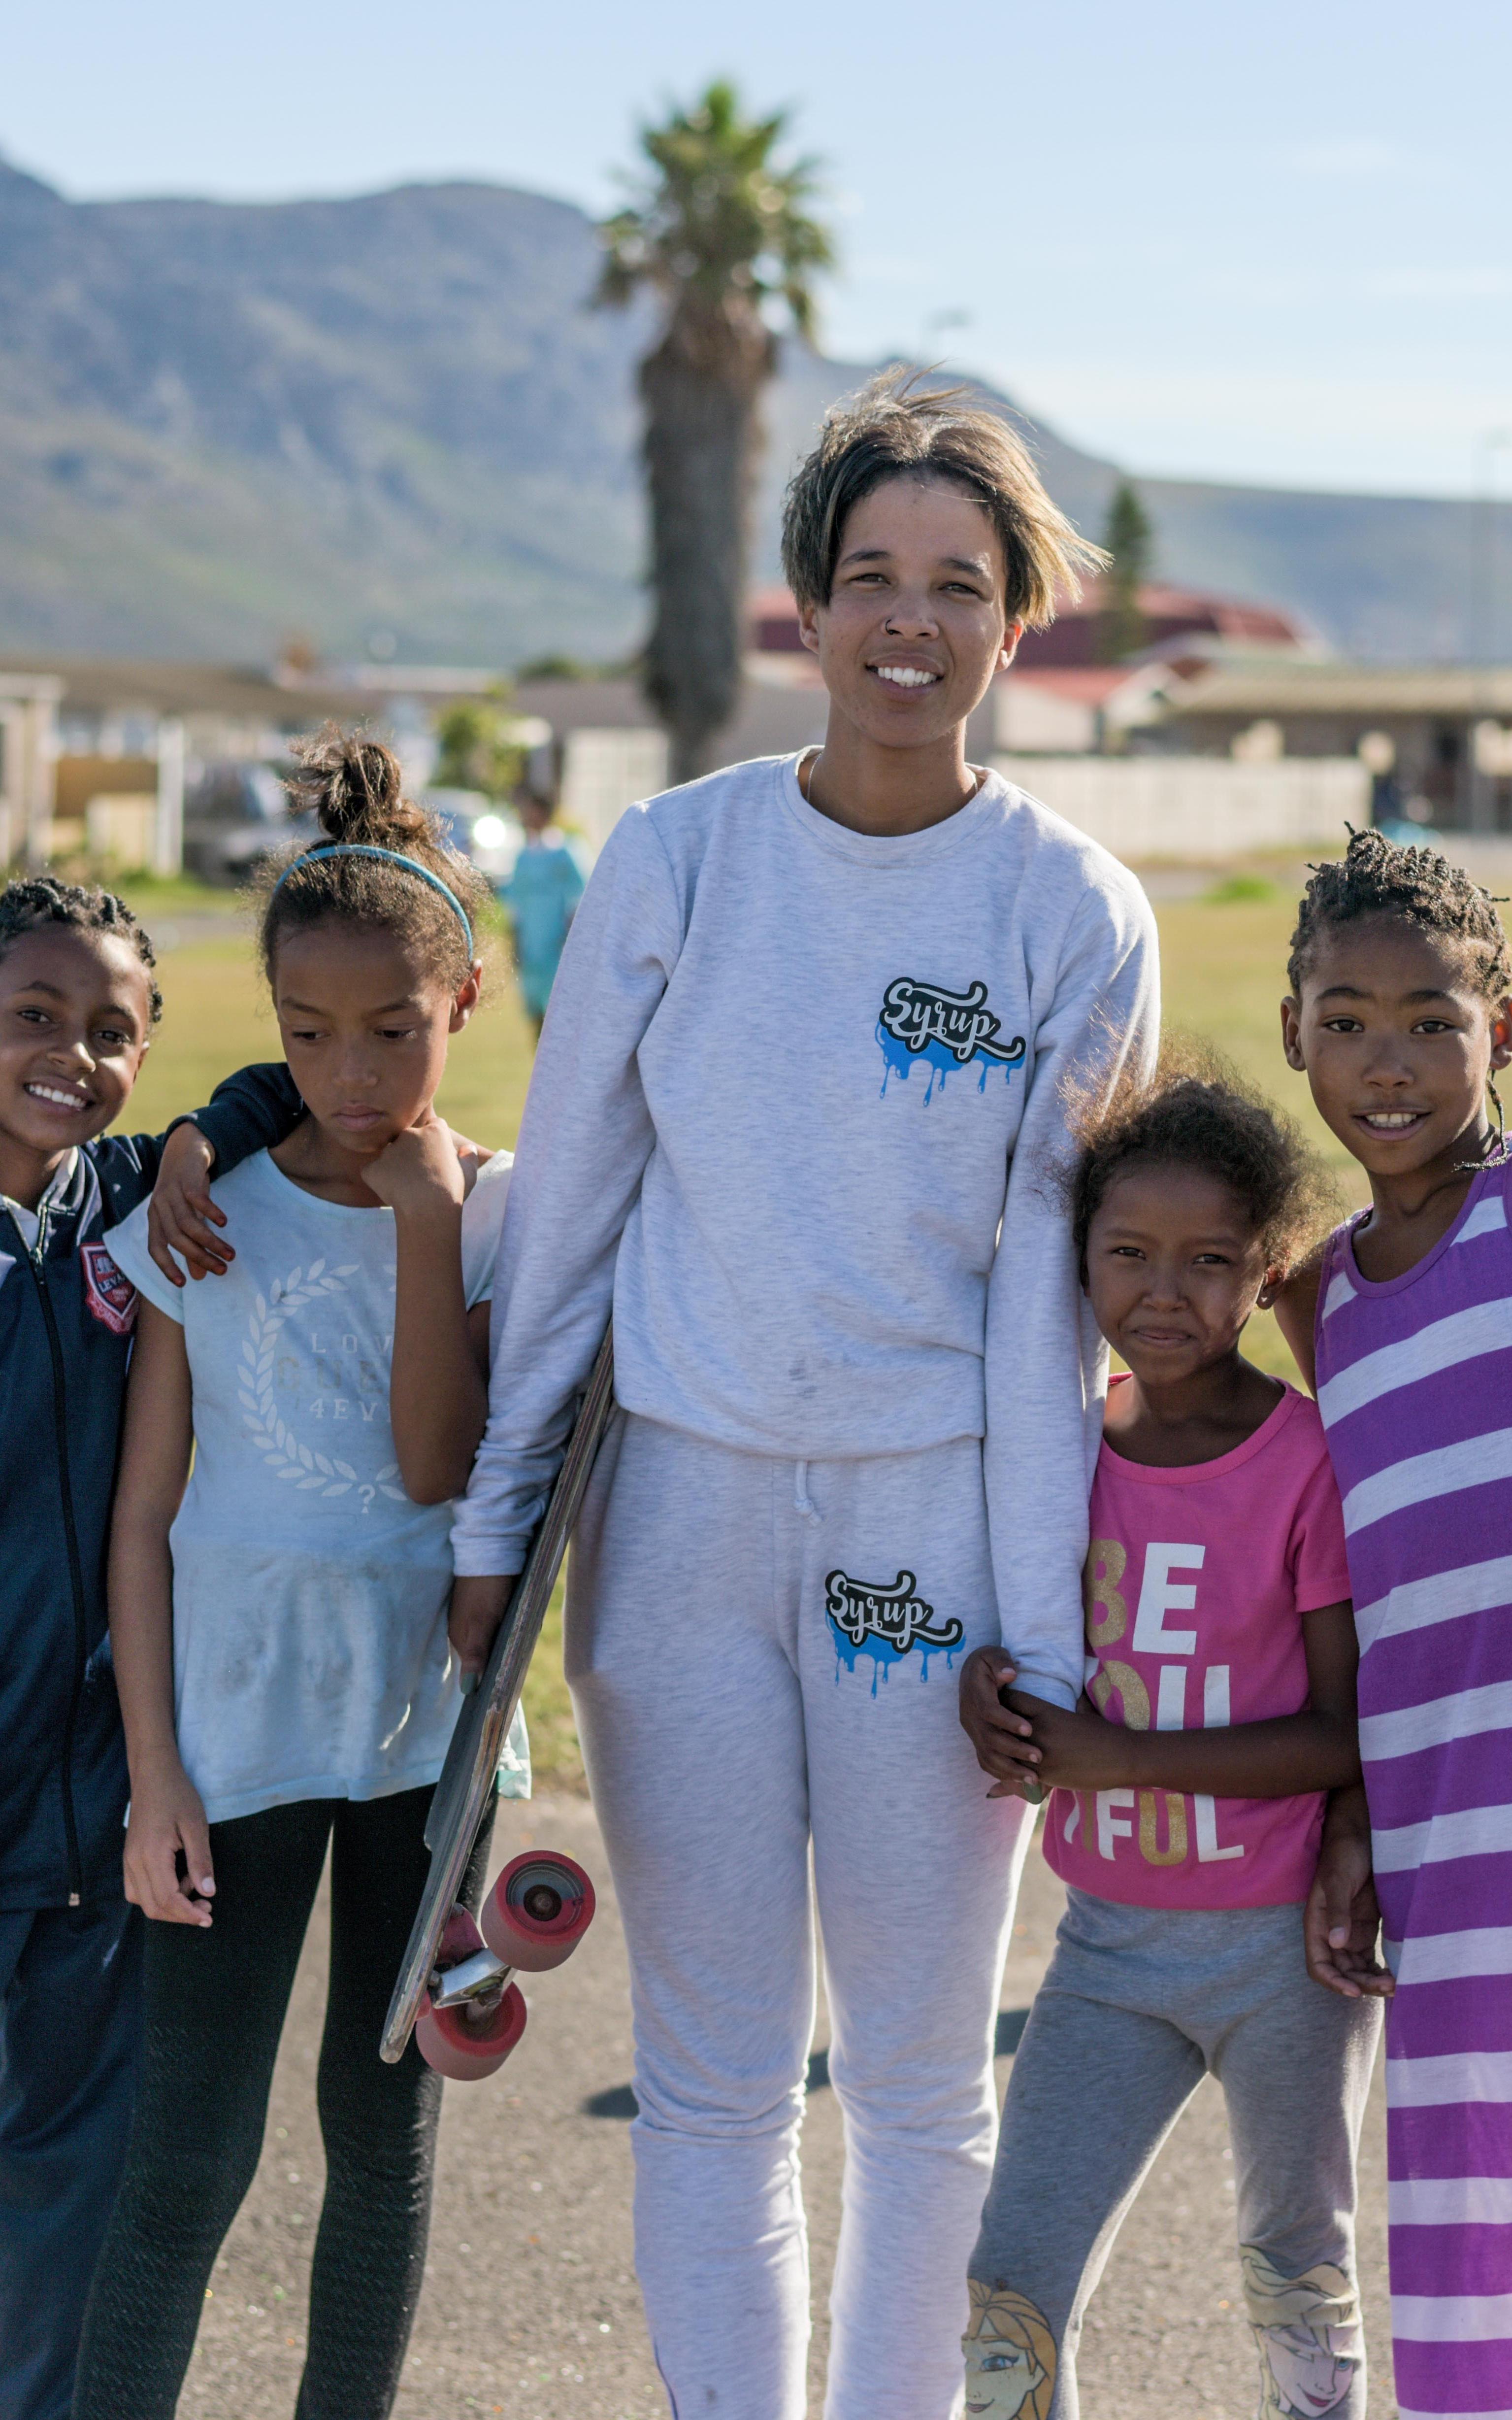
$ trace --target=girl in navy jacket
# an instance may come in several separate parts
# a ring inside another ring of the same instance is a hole
[[[162,1010],[150,941],[122,901],[44,877],[11,883],[0,898],[0,2420],[62,2420],[69,2410],[82,2309],[123,2158],[135,2070],[140,1919],[121,1896],[127,1764],[106,1635],[105,1554],[135,1299],[99,1238],[159,1184],[155,1259],[179,1283],[170,1243],[197,1275],[219,1272],[231,1249],[211,1229],[206,1177],[285,1137],[302,1112],[285,1066],[250,1067],[218,1088],[210,1107],[160,1137],[104,1135],[125,1108]]]

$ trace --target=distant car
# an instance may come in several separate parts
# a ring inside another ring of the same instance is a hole
[[[183,855],[186,869],[210,883],[234,884],[247,879],[263,859],[296,845],[307,845],[319,835],[314,815],[295,815],[279,769],[268,763],[222,760],[208,763],[188,789],[185,797]]]
[[[420,803],[435,814],[448,842],[461,854],[471,859],[496,890],[506,884],[525,838],[522,825],[511,808],[489,799],[485,793],[462,789],[433,786],[421,793]]]

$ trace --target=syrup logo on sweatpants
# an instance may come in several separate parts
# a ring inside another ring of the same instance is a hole
[[[964,1625],[958,1619],[936,1619],[933,1606],[918,1593],[915,1574],[902,1570],[890,1586],[853,1579],[841,1570],[834,1570],[825,1578],[825,1609],[836,1642],[839,1662],[854,1672],[858,1655],[866,1654],[872,1662],[872,1695],[876,1696],[878,1676],[888,1677],[893,1661],[918,1647],[920,1652],[920,1678],[927,1681],[931,1653],[945,1650],[949,1667],[964,1637]]]
[[[980,1067],[978,1089],[985,1092],[988,1074],[995,1066],[1002,1068],[1006,1081],[1026,1057],[1026,1045],[1023,1035],[1000,1042],[1001,1020],[987,1005],[987,984],[977,979],[964,992],[902,976],[887,985],[875,1032],[886,1063],[882,1091],[884,1097],[893,1074],[906,1081],[916,1062],[923,1061],[931,1069],[924,1101],[931,1100],[937,1081],[942,1090],[949,1075],[977,1061]]]

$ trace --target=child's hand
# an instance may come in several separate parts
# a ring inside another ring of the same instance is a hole
[[[208,1178],[216,1156],[208,1140],[191,1121],[176,1127],[166,1140],[148,1211],[148,1248],[155,1264],[175,1286],[182,1288],[185,1277],[172,1254],[178,1253],[196,1280],[210,1273],[222,1277],[235,1255],[233,1248],[212,1230],[225,1226],[225,1218],[209,1194]]]
[[[467,1191],[464,1174],[452,1130],[430,1109],[422,1123],[400,1133],[363,1170],[363,1182],[399,1216],[420,1214],[440,1205],[461,1207]]]
[[[207,1822],[201,1799],[176,1759],[172,1766],[138,1780],[134,1774],[124,1858],[125,1897],[150,1919],[208,1928],[213,1918],[205,1901],[213,1897],[215,1888]],[[178,1869],[180,1857],[185,1870],[181,1878]]]
[[[1015,1691],[1011,1700],[1017,1711],[1031,1717],[1033,1742],[1041,1753],[1037,1776],[1045,1789],[1057,1787],[1092,1791],[1128,1787],[1133,1779],[1131,1735],[1125,1728],[1107,1722],[1084,1698],[1072,1712]]]
[[[448,1625],[448,1638],[460,1662],[462,1694],[469,1695],[477,1688],[515,1579],[509,1576],[459,1576],[454,1581]]]
[[[1349,1821],[1326,1825],[1318,1868],[1304,1909],[1304,1938],[1307,1972],[1314,1981],[1346,1998],[1394,1995],[1396,1979],[1375,1956],[1381,1916],[1373,1880],[1368,1828]]]
[[[973,1652],[963,1666],[960,1683],[960,1718],[983,1771],[994,1776],[995,1787],[987,1795],[994,1797],[1020,1794],[1022,1784],[1038,1782],[1039,1750],[1031,1745],[1031,1723],[998,1696],[1015,1680],[1016,1668],[1002,1647],[983,1647]]]

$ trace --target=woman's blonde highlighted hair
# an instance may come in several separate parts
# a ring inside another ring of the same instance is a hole
[[[1000,542],[1006,566],[1006,617],[1038,629],[1052,621],[1059,600],[1079,597],[1082,576],[1106,567],[1106,552],[1082,537],[1047,494],[1026,444],[1003,418],[974,400],[968,389],[922,385],[918,372],[886,371],[827,413],[816,444],[789,485],[783,512],[782,558],[785,576],[799,607],[828,604],[845,522],[855,506],[885,481],[904,476],[948,483],[972,495],[987,513]]]

